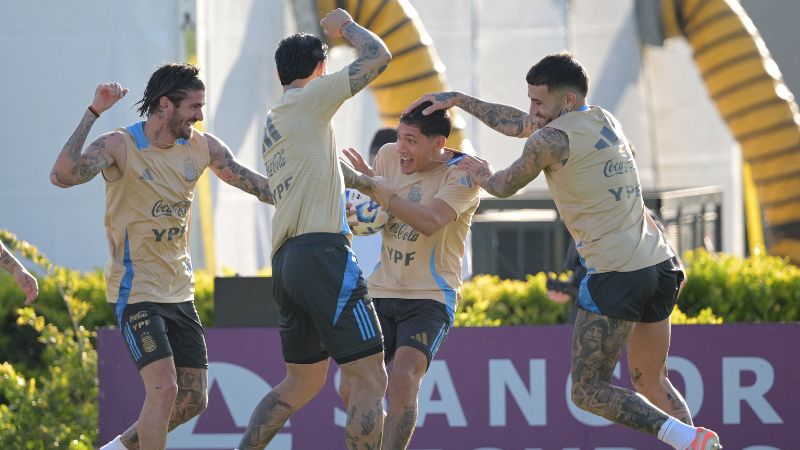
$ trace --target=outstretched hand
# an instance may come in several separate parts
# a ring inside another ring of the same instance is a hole
[[[403,113],[405,115],[421,104],[428,101],[432,103],[432,105],[423,110],[423,115],[429,115],[434,112],[440,110],[448,109],[456,105],[458,92],[449,92],[428,93],[424,95],[410,104]]]
[[[374,171],[358,152],[352,147],[347,148],[343,149],[343,154],[348,160],[351,167],[358,172],[371,177],[374,176]]]
[[[102,83],[96,88],[94,100],[92,102],[91,106],[99,115],[110,108],[128,93],[128,89],[117,83]]]
[[[483,187],[492,175],[494,172],[489,162],[476,156],[467,155],[456,164],[458,168],[468,173],[473,180],[479,185]]]

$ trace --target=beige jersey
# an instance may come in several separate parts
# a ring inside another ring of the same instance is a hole
[[[151,145],[144,134],[143,121],[119,130],[124,138],[127,159],[124,172],[119,180],[106,183],[106,202],[105,225],[110,246],[111,257],[107,270],[107,283],[108,301],[117,303],[118,309],[128,303],[144,302],[175,303],[194,300],[193,274],[188,245],[188,232],[193,194],[196,182],[208,165],[210,159],[207,141],[203,134],[194,129],[189,140],[180,139],[170,149],[161,149]]]
[[[566,133],[569,140],[569,157],[566,165],[557,172],[548,169],[544,170],[550,192],[561,216],[576,242],[578,251],[589,273],[614,271],[625,272],[636,270],[656,264],[674,256],[665,237],[652,220],[647,219],[643,202],[638,170],[628,141],[615,117],[600,107],[586,107],[563,115],[546,125]]]
[[[348,69],[344,68],[338,72],[315,79],[301,89],[288,89],[267,114],[262,150],[262,154],[275,203],[276,210],[272,222],[272,249],[273,255],[288,238],[304,234],[318,232],[351,234],[345,218],[344,201],[344,183],[339,164],[331,119],[343,102],[351,96]]]
[[[464,172],[453,166],[442,165],[430,171],[408,175],[402,173],[400,167],[400,157],[395,143],[384,145],[377,155],[375,173],[391,181],[400,197],[425,205],[436,199],[443,201],[455,211],[457,216],[454,221],[446,225],[430,236],[426,236],[393,215],[381,230],[382,236],[381,261],[367,281],[370,297],[377,298],[433,299],[445,304],[452,316],[455,312],[462,282],[461,273],[465,242],[473,215],[478,205],[479,186]]]

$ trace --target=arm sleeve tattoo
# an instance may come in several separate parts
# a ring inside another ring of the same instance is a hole
[[[208,138],[209,149],[211,156],[211,167],[220,179],[230,185],[255,196],[262,201],[274,205],[274,199],[271,192],[268,178],[242,165],[234,156],[230,149],[220,141],[215,138]]]
[[[356,171],[346,163],[340,162],[341,169],[344,177],[345,185],[348,188],[356,189],[363,192],[371,192],[375,184],[375,182],[369,177]]]
[[[373,33],[354,22],[350,22],[343,28],[343,35],[353,46],[356,49],[358,58],[349,65],[349,73],[351,94],[354,95],[365,87],[385,70],[391,58],[391,54],[386,46],[380,38]]]
[[[490,194],[500,197],[507,197],[512,195],[536,178],[543,169],[554,163],[564,161],[569,155],[569,148],[568,137],[563,131],[546,127],[539,130],[527,139],[522,155],[507,168],[496,172],[489,178],[483,187]]]
[[[474,116],[491,128],[505,135],[516,137],[529,137],[537,128],[536,118],[514,107],[495,103],[489,103],[467,95],[458,93],[444,93],[440,95],[460,95],[458,105],[465,111]]]

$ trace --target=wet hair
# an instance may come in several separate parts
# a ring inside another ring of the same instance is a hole
[[[529,85],[536,86],[546,86],[550,92],[562,89],[572,89],[578,92],[585,98],[588,93],[588,76],[583,66],[568,52],[562,52],[553,54],[547,56],[531,67],[526,76],[526,80]]]
[[[193,65],[184,63],[170,63],[161,66],[152,74],[145,89],[143,97],[136,105],[140,105],[137,109],[141,117],[147,117],[159,111],[160,98],[165,96],[178,107],[181,101],[187,97],[190,91],[205,90],[205,85],[199,77],[199,68]]]
[[[452,125],[450,115],[447,110],[439,110],[434,112],[429,115],[425,115],[421,112],[432,105],[432,102],[426,101],[400,117],[400,122],[409,125],[417,127],[423,135],[429,137],[440,136],[449,137]]]
[[[370,144],[369,154],[371,157],[377,154],[380,148],[384,145],[388,143],[392,143],[397,141],[397,131],[393,128],[380,128],[375,134]]]
[[[294,80],[306,78],[312,74],[319,62],[327,60],[328,45],[316,36],[304,33],[298,33],[281,40],[275,53],[275,61],[281,85],[285,86],[290,84]]]

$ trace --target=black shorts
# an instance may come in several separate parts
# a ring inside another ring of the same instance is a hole
[[[207,351],[203,331],[193,300],[179,303],[167,303],[143,302],[126,305],[121,313],[117,311],[118,325],[131,357],[139,370],[152,362],[172,355],[176,367],[195,368],[208,368]]]
[[[331,233],[309,233],[288,239],[272,257],[273,279],[273,294],[280,312],[279,324],[284,359],[287,363],[310,364],[325,360],[330,355],[339,365],[382,352],[382,332],[371,300],[367,294],[367,288],[348,240],[344,235]]]
[[[384,345],[385,359],[387,363],[392,360],[397,349],[401,346],[408,346],[418,349],[426,355],[428,366],[445,339],[453,322],[453,318],[443,303],[430,299],[378,298],[374,300],[384,337]]]
[[[626,321],[652,323],[666,319],[671,313],[675,305],[679,287],[684,278],[683,270],[676,258],[671,258],[658,264],[631,272],[612,272],[588,274],[581,283],[578,295],[578,305],[585,310]]]

